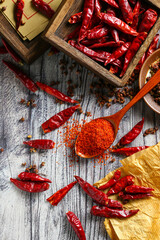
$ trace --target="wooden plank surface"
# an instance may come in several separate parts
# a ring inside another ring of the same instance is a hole
[[[63,146],[53,151],[51,150],[43,152],[30,153],[28,148],[22,145],[23,140],[31,133],[33,139],[44,138],[49,138],[55,141],[57,146],[61,139],[60,135],[57,130],[44,136],[41,131],[40,126],[43,122],[56,113],[66,108],[67,104],[57,104],[53,98],[40,90],[37,94],[31,94],[7,68],[1,64],[0,67],[0,147],[4,148],[4,152],[0,154],[0,217],[1,221],[0,230],[0,240],[73,240],[77,239],[66,218],[65,213],[70,210],[74,212],[80,219],[86,233],[87,240],[108,240],[110,239],[105,230],[103,223],[104,220],[90,215],[90,210],[93,204],[92,200],[84,194],[77,185],[72,190],[56,208],[52,206],[45,200],[54,192],[73,181],[73,176],[77,174],[92,184],[113,170],[120,166],[119,160],[123,157],[116,157],[116,161],[113,164],[108,162],[99,164],[91,160],[81,159],[70,168],[69,151]],[[112,114],[121,109],[123,105],[115,104],[108,109],[104,107],[100,108],[96,103],[96,98],[89,93],[89,87],[91,83],[97,79],[94,75],[84,68],[77,65],[72,72],[68,69],[74,61],[65,56],[67,63],[66,68],[68,75],[62,74],[59,63],[64,56],[62,53],[48,57],[47,52],[30,66],[24,66],[25,71],[31,76],[34,81],[40,81],[49,84],[53,81],[60,81],[58,89],[66,94],[67,82],[70,78],[79,85],[75,92],[76,96],[84,95],[82,106],[84,113],[90,111],[93,118]],[[20,165],[25,162],[29,165],[34,163],[39,166],[42,161],[46,163],[44,167],[40,169],[53,182],[48,191],[37,194],[29,194],[18,189],[9,181],[10,177],[16,178],[19,173],[25,169]],[[150,127],[159,126],[160,122],[160,116],[156,114],[142,100],[124,116],[120,125],[120,129],[117,136],[118,139],[131,129],[140,120],[145,116],[145,122],[143,131]],[[141,133],[131,146],[146,145],[153,145],[160,141],[160,133],[159,131],[154,135],[149,135],[144,138]],[[18,103],[22,98],[28,100],[34,97],[37,107],[32,109]],[[85,115],[74,114],[73,118],[76,118],[79,122]],[[0,62],[3,58],[10,59],[9,55],[5,56],[0,55]],[[23,116],[26,120],[21,124],[19,120]]]

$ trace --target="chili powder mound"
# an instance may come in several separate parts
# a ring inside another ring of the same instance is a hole
[[[108,121],[102,118],[91,121],[91,122],[84,125],[81,132],[78,136],[76,145],[77,151],[84,155],[88,156],[92,156],[97,155],[109,148],[112,143],[113,143],[114,139],[114,129],[112,124]]]

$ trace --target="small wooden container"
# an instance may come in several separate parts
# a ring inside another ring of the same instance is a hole
[[[160,16],[157,21],[151,30],[146,39],[131,62],[124,76],[120,78],[111,73],[104,67],[99,64],[75,48],[71,46],[64,40],[67,35],[74,30],[75,26],[68,23],[70,16],[82,10],[84,2],[84,0],[64,0],[59,7],[54,17],[43,34],[43,38],[63,52],[70,56],[96,74],[100,77],[113,84],[118,86],[122,86],[126,83],[142,56],[149,46],[153,39],[156,34],[160,28]],[[146,0],[147,3],[152,3],[154,8],[155,6],[159,12],[160,6],[160,0]]]

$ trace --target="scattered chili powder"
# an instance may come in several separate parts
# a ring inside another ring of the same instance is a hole
[[[78,135],[76,147],[77,147],[77,152],[79,152],[85,155],[90,156],[97,155],[100,153],[101,153],[107,149],[111,145],[114,140],[114,129],[112,124],[108,121],[100,118],[90,122],[84,125],[80,134]]]

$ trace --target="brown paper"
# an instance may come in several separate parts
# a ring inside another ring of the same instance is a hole
[[[154,196],[144,199],[131,200],[123,206],[127,209],[139,209],[138,213],[130,218],[122,219],[114,218],[116,219],[105,219],[105,227],[112,240],[160,240],[160,143],[154,146],[137,153],[121,161],[123,167],[120,168],[122,173],[122,177],[128,175],[133,175],[135,178],[135,184],[153,188],[154,190]],[[113,176],[114,171],[93,185],[98,186],[102,185],[102,182],[105,183]],[[113,196],[112,199],[116,199],[117,196]]]

